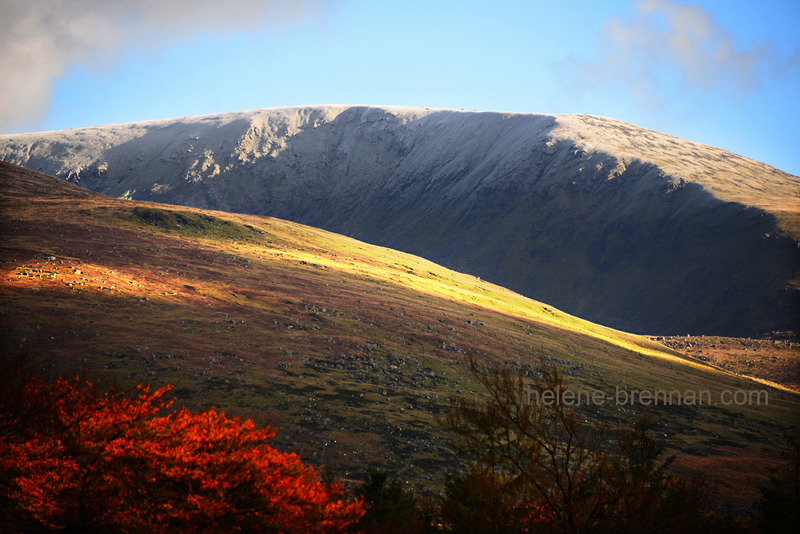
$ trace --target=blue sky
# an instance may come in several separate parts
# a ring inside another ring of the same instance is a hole
[[[487,1],[271,0],[143,0],[126,2],[105,0],[0,0],[0,41],[4,79],[0,81],[0,130],[4,133],[44,130],[281,106],[327,104],[403,105],[539,113],[586,113],[606,116],[732,151],[800,176],[800,31],[800,2],[793,0],[679,2],[675,0],[611,1],[569,0]]]

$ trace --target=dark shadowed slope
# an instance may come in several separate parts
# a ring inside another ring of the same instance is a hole
[[[462,112],[441,110],[328,106],[312,108],[288,108],[0,137],[0,159],[57,175],[91,189],[114,196],[274,216],[309,224],[419,255],[455,269],[471,273],[593,321],[635,332],[746,335],[793,329],[800,321],[798,290],[800,275],[800,179],[767,166],[720,150],[604,118]]]

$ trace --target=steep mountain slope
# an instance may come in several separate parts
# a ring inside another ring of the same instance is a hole
[[[416,254],[460,271],[469,272],[592,321],[635,332],[742,335],[793,329],[800,320],[800,179],[739,156],[608,119],[586,116],[554,116],[464,112],[442,110],[327,106],[278,109],[0,137],[0,159],[53,174],[107,195],[286,218]]]
[[[195,406],[215,404],[228,411],[279,424],[280,444],[302,452],[310,462],[331,464],[341,476],[362,476],[368,467],[383,467],[419,484],[439,479],[459,461],[448,449],[448,438],[434,419],[446,409],[451,395],[482,395],[463,362],[468,355],[482,361],[504,361],[530,372],[541,354],[558,364],[576,391],[602,391],[606,402],[580,407],[586,415],[613,424],[632,421],[640,412],[651,408],[662,418],[657,430],[665,445],[681,453],[682,466],[707,465],[726,480],[726,488],[750,499],[783,431],[793,426],[800,404],[799,395],[704,366],[648,339],[594,325],[471,276],[450,271],[423,259],[283,220],[113,199],[89,193],[58,180],[0,163],[0,315],[3,356],[20,344],[56,373],[89,365],[95,375],[125,385],[175,383],[179,402]],[[617,391],[708,391],[714,404],[648,406],[637,401],[618,403]],[[766,392],[769,403],[720,404],[725,392]]]

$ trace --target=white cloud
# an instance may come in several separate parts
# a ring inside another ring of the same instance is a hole
[[[47,111],[52,95],[55,80],[75,64],[110,65],[126,47],[147,47],[166,44],[201,31],[223,32],[259,28],[269,24],[286,24],[298,19],[319,16],[333,0],[174,0],[0,0],[0,118],[0,131],[27,124],[40,119]]]
[[[743,95],[759,89],[767,77],[778,78],[799,67],[796,60],[779,58],[774,46],[767,42],[751,47],[743,46],[735,36],[717,24],[710,13],[701,6],[684,4],[669,0],[641,0],[635,4],[636,14],[632,19],[612,18],[607,21],[604,28],[605,40],[600,50],[601,57],[598,63],[578,67],[585,82],[623,84],[631,89],[636,97],[652,109],[662,108],[664,95],[662,89],[669,84],[678,84],[683,91],[710,90]]]

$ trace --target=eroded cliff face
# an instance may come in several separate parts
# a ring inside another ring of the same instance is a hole
[[[719,150],[599,117],[481,113],[425,109],[328,106],[311,108],[288,108],[0,137],[0,159],[61,177],[95,191],[114,196],[273,216],[305,223],[420,255],[455,269],[472,273],[590,320],[632,332],[750,335],[767,331],[793,329],[800,319],[798,308],[800,179],[762,164]]]

